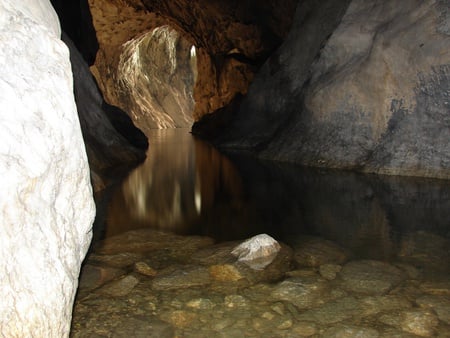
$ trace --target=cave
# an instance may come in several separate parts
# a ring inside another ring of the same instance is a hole
[[[450,332],[450,71],[450,5],[448,1],[392,0],[212,0],[26,0],[19,4],[9,0],[0,0],[0,59],[5,66],[0,71],[0,130],[5,139],[0,149],[2,226],[0,230],[0,335],[7,337],[344,337],[447,336]]]

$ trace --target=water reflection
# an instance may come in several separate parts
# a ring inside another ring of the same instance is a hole
[[[266,233],[289,244],[293,244],[304,235],[313,235],[332,240],[347,248],[360,257],[379,259],[388,259],[410,249],[408,237],[421,231],[450,237],[450,182],[435,180],[365,175],[353,173],[307,169],[292,165],[258,161],[246,156],[225,157],[207,143],[195,139],[185,130],[155,130],[150,136],[150,148],[147,161],[131,173],[112,197],[107,211],[105,236],[111,236],[128,230],[146,227],[158,228],[183,234],[199,234],[212,236],[219,241],[245,238],[260,233]]]

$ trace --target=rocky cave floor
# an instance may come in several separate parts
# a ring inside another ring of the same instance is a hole
[[[325,239],[314,237],[304,237],[289,247],[284,245],[273,262],[262,270],[254,270],[236,260],[230,253],[239,242],[214,244],[212,239],[206,237],[173,235],[152,230],[138,230],[115,236],[98,243],[87,259],[82,271],[79,290],[74,309],[71,337],[419,337],[450,337],[449,239],[424,232],[412,233],[402,245],[399,254],[389,262],[356,259],[352,253]]]

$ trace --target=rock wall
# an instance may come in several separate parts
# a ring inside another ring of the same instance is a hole
[[[137,125],[145,132],[151,129],[180,128],[186,128],[191,126],[193,122],[194,100],[193,94],[196,69],[196,58],[191,56],[191,49],[192,45],[175,30],[168,26],[160,26],[143,35],[124,44],[117,71],[120,76],[117,83],[113,89],[115,96]]]
[[[95,211],[89,177],[89,169],[73,95],[73,82],[68,49],[60,39],[61,32],[56,14],[47,0],[26,0],[22,1],[2,0],[0,4],[0,40],[2,47],[0,52],[0,129],[2,140],[0,147],[0,223],[0,337],[67,337],[69,333],[73,302],[78,283],[79,269],[91,240],[91,228]]]
[[[82,56],[68,36],[63,32],[62,39],[69,48],[71,65],[73,70],[74,93],[83,136],[85,143],[91,170],[96,174],[105,176],[105,172],[115,167],[124,166],[131,166],[145,159],[148,142],[146,137],[139,129],[135,127],[128,115],[116,107],[108,105],[104,100],[88,67]]]
[[[450,85],[450,5],[448,1],[352,0],[348,8],[340,1],[325,1],[315,7],[312,0],[299,6],[290,36],[277,53],[268,60],[250,87],[249,93],[231,122],[215,140],[224,147],[252,150],[265,158],[317,166],[354,169],[377,173],[450,178]]]

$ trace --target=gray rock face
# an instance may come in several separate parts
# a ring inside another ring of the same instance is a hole
[[[91,240],[91,228],[95,211],[89,179],[89,169],[73,95],[71,67],[67,47],[60,41],[59,22],[48,0],[19,1],[2,0],[0,4],[0,39],[2,46],[0,53],[0,132],[2,139],[0,150],[0,217],[1,221],[0,234],[0,337],[68,337],[72,313],[72,306],[78,282],[79,269]]]
[[[300,6],[290,35],[282,47],[266,64],[257,75],[248,93],[229,128],[217,141],[224,147],[253,150],[265,158],[299,163],[312,166],[343,168],[387,174],[450,178],[450,121],[448,117],[450,106],[450,40],[448,17],[449,1],[353,0],[347,8],[338,8],[320,1],[322,8],[316,13],[313,9],[307,19],[301,16],[309,10]],[[334,20],[327,20],[327,29],[313,28],[325,13]]]
[[[73,70],[74,92],[83,135],[91,169],[96,173],[101,174],[103,170],[116,166],[133,164],[145,159],[145,153],[148,146],[148,141],[144,134],[138,129],[133,124],[126,114],[118,108],[105,103],[101,94],[87,65],[82,56],[68,36],[63,33],[62,37],[64,42],[68,46],[70,53],[70,58]]]

